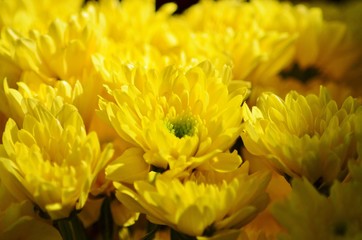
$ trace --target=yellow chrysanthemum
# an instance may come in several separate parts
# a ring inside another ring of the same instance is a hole
[[[189,178],[182,181],[178,179],[171,179],[163,175],[157,175],[152,182],[146,181],[136,181],[134,184],[135,191],[120,184],[115,184],[117,189],[116,193],[116,197],[127,206],[140,212],[147,214],[147,218],[152,222],[156,224],[167,225],[177,231],[190,236],[212,236],[220,232],[234,229],[238,229],[250,221],[261,210],[265,207],[268,201],[267,195],[264,191],[268,183],[270,177],[268,173],[261,172],[250,175],[248,173],[248,165],[244,164],[236,171],[232,173],[198,172],[193,173]]]
[[[265,157],[270,164],[280,172],[291,177],[304,177],[319,186],[332,183],[335,178],[342,179],[347,175],[347,162],[356,158],[357,153],[356,142],[356,129],[362,118],[362,106],[352,97],[347,98],[340,108],[330,97],[325,88],[321,87],[320,95],[309,95],[305,97],[293,91],[288,94],[284,100],[272,93],[263,93],[259,98],[255,107],[251,111],[247,105],[243,106],[246,122],[241,135],[246,148],[251,153],[255,155]]]
[[[101,45],[101,37],[97,35],[97,18],[90,13],[77,15],[73,17],[68,21],[62,21],[58,19],[51,23],[46,33],[42,33],[36,30],[32,30],[28,36],[21,35],[10,28],[3,29],[0,41],[0,54],[2,62],[7,66],[11,66],[12,71],[4,67],[0,73],[0,77],[6,77],[10,83],[21,80],[25,82],[42,82],[51,83],[57,80],[70,80],[73,78],[81,77],[85,69],[91,67],[91,54],[97,51]],[[15,87],[11,83],[10,86]]]
[[[234,78],[241,79],[262,81],[269,76],[277,74],[290,60],[291,54],[290,49],[295,36],[283,33],[271,32],[265,32],[253,21],[250,14],[246,17],[249,5],[234,1],[232,5],[225,1],[213,5],[211,1],[197,5],[185,15],[177,16],[170,15],[175,11],[175,4],[170,3],[163,6],[155,12],[155,4],[154,0],[146,1],[121,1],[112,0],[89,4],[106,20],[104,32],[108,47],[108,51],[104,51],[103,57],[112,56],[118,56],[119,60],[124,63],[140,64],[149,68],[162,68],[167,65],[173,64],[184,67],[194,66],[201,62],[206,60],[210,61],[220,69],[225,63],[233,66]],[[245,16],[247,23],[243,24],[235,24],[235,22],[240,23],[241,16]],[[222,19],[226,15],[234,17],[227,22]],[[222,6],[225,14],[223,15],[217,14]],[[205,17],[207,21],[197,18],[201,14]],[[237,15],[233,12],[238,5]],[[207,24],[207,22],[218,23],[214,24]],[[205,13],[211,13],[206,16]]]
[[[131,150],[136,152],[132,161],[140,164],[137,169],[144,169],[141,165],[145,162],[159,168],[172,170],[176,174],[186,169],[193,169],[197,167],[212,168],[221,171],[233,170],[240,165],[241,159],[237,154],[224,153],[232,146],[240,133],[242,116],[241,109],[241,103],[245,100],[249,90],[246,83],[241,81],[234,81],[230,83],[230,72],[227,67],[220,75],[216,71],[206,62],[198,66],[186,71],[171,66],[166,68],[161,72],[151,70],[149,71],[138,68],[131,69],[123,66],[123,72],[108,72],[110,93],[114,97],[114,101],[100,100],[101,113],[105,116],[121,138],[141,150]],[[112,174],[118,178],[123,177],[112,169]],[[135,174],[128,173],[131,177]]]
[[[93,66],[92,57],[95,53],[104,52],[106,39],[103,35],[104,34],[105,22],[94,7],[89,6],[65,21],[64,20],[56,19],[52,22],[45,32],[41,32],[36,29],[32,30],[26,37],[10,28],[3,29],[0,41],[0,76],[1,88],[4,84],[5,78],[9,88],[18,89],[20,84],[25,83],[31,91],[35,94],[40,91],[39,86],[44,83],[58,89],[59,81],[65,81],[77,92],[78,96],[73,98],[71,103],[75,105],[81,114],[87,130],[95,130],[103,134],[102,138],[107,139],[109,135],[107,131],[98,131],[105,128],[101,121],[95,116],[95,110],[98,104],[98,95],[101,95],[103,90],[101,79],[95,71]],[[2,95],[7,95],[0,90],[0,100],[5,102]]]
[[[351,71],[347,76],[355,80],[349,84],[352,88],[351,90],[353,91],[352,95],[358,97],[362,96],[362,88],[360,79],[362,78],[362,49],[361,45],[362,37],[362,25],[360,24],[362,21],[362,17],[360,13],[362,10],[362,1],[347,1],[337,5],[325,2],[326,3],[320,2],[313,3],[322,8],[325,16],[327,20],[343,22],[347,25],[347,28],[351,34],[351,38],[357,43],[353,50],[359,55],[359,60],[357,60],[354,68],[349,70]]]
[[[43,240],[62,240],[61,236],[59,233],[50,223],[36,215],[33,204],[30,201],[26,200],[19,201],[12,196],[10,191],[6,189],[0,181],[0,200],[1,198],[0,207],[0,239],[6,239]]]
[[[221,66],[226,63],[232,65],[234,78],[238,79],[242,79],[258,83],[267,81],[285,67],[291,59],[293,53],[292,48],[296,35],[285,32],[267,31],[255,20],[255,15],[258,11],[254,5],[249,3],[236,0],[228,1],[210,1],[206,0],[194,5],[179,17],[189,25],[193,32],[192,39],[193,52],[199,55],[203,54],[205,58],[211,59],[214,64]],[[187,52],[188,46],[184,46]]]
[[[69,0],[56,2],[49,0],[2,0],[0,3],[0,30],[4,27],[11,27],[25,34],[29,31],[33,29],[45,30],[52,21],[56,18],[67,19],[70,15],[79,11],[83,2],[82,0]]]
[[[290,90],[297,89],[306,93],[317,92],[320,84],[326,85],[330,82],[333,82],[332,87],[337,84],[339,88],[347,88],[358,97],[356,88],[361,89],[360,78],[361,80],[361,52],[360,44],[357,38],[353,38],[350,33],[347,25],[341,21],[331,21],[326,19],[323,15],[322,9],[315,7],[308,7],[302,4],[296,5],[287,2],[255,0],[250,3],[256,7],[255,20],[259,23],[260,27],[266,31],[275,31],[280,33],[295,34],[297,37],[293,47],[294,54],[289,63],[275,76],[275,80],[270,79],[261,86],[264,90],[272,90],[281,95],[286,94]],[[337,91],[336,96],[340,95]],[[285,85],[289,86],[288,90]]]
[[[335,182],[331,188],[331,192],[329,197],[322,195],[306,180],[295,179],[292,184],[293,190],[289,198],[285,201],[274,205],[272,209],[274,215],[281,225],[286,228],[286,233],[281,234],[280,239],[286,240],[289,239],[297,240],[314,239],[335,239],[356,240],[362,238],[362,207],[361,209],[362,195],[360,190],[362,187],[362,183],[355,181],[344,183]]]
[[[22,125],[23,120],[25,115],[28,111],[25,99],[34,98],[41,102],[47,109],[52,109],[53,113],[57,111],[62,107],[63,103],[73,104],[77,98],[79,98],[83,91],[82,87],[78,81],[72,89],[71,85],[65,81],[57,81],[54,85],[54,87],[43,83],[40,84],[35,87],[22,82],[17,82],[18,88],[14,89],[9,87],[6,79],[5,78],[3,89],[0,90],[0,111],[8,118],[12,118],[18,125]],[[32,87],[37,89],[35,90],[30,88]]]
[[[116,135],[110,127],[99,119],[96,113],[96,108],[98,104],[98,98],[97,93],[102,93],[103,89],[101,86],[101,82],[97,75],[90,70],[89,74],[83,75],[88,78],[89,83],[82,84],[79,80],[72,84],[67,81],[61,80],[57,81],[50,85],[43,83],[34,83],[30,81],[27,83],[21,81],[17,83],[17,88],[12,88],[8,85],[8,81],[5,79],[3,84],[3,88],[0,88],[0,111],[5,116],[3,117],[12,118],[19,125],[21,125],[24,115],[27,111],[27,107],[24,103],[24,99],[31,98],[35,98],[44,104],[48,109],[61,107],[63,103],[73,104],[78,110],[82,118],[87,131],[96,131],[102,143],[105,142],[110,141],[109,136]]]
[[[95,9],[102,18],[104,18],[106,25],[104,30],[105,36],[115,41],[123,42],[128,42],[132,40],[137,44],[141,45],[144,43],[152,43],[161,44],[161,42],[156,43],[158,41],[152,41],[151,37],[156,37],[154,32],[158,32],[157,29],[164,27],[172,13],[176,10],[176,4],[172,3],[165,4],[162,8],[156,11],[155,6],[155,0],[127,0],[123,1],[111,0],[104,0],[97,2],[88,2],[85,9]],[[138,34],[143,33],[145,34]]]
[[[184,57],[182,43],[185,39],[189,39],[190,32],[184,24],[171,17],[172,13],[176,10],[176,4],[172,3],[166,4],[156,11],[154,0],[127,0],[123,1],[113,0],[108,0],[104,1],[87,3],[85,12],[92,8],[99,18],[104,20],[104,26],[100,29],[103,33],[102,37],[105,41],[107,46],[102,52],[102,57],[112,57],[117,56],[118,60],[124,63],[140,64],[140,65],[152,68],[159,68],[171,64],[183,64],[190,60]]]
[[[26,99],[27,111],[25,115],[22,125],[18,126],[12,119],[8,119],[3,137],[3,143],[0,148],[0,171],[4,185],[11,190],[15,197],[19,199],[26,198],[30,200],[53,219],[65,218],[75,209],[81,209],[85,203],[93,182],[100,171],[110,159],[113,153],[111,146],[107,145],[102,152],[95,132],[88,134],[86,133],[82,119],[74,106],[65,104],[59,108],[54,107],[49,111],[38,101],[31,99]]]
[[[297,90],[304,93],[318,93],[320,84],[326,85],[335,99],[340,96],[342,100],[352,94],[356,97],[360,96],[362,89],[360,82],[361,76],[361,52],[358,39],[351,36],[347,25],[341,21],[330,21],[324,17],[321,9],[271,0],[255,0],[250,2],[230,1],[212,1],[204,0],[187,10],[181,17],[193,29],[193,52],[195,56],[200,53],[212,60],[214,64],[221,63],[227,63],[233,65],[233,73],[236,78],[244,79],[253,82],[253,90],[249,102],[254,104],[261,92],[268,90],[283,96],[291,90]],[[343,95],[339,92],[333,89],[343,89]],[[188,44],[183,47],[188,52]]]

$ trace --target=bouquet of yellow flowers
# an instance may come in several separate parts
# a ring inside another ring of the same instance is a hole
[[[362,32],[361,3],[353,2],[336,7],[328,4],[307,5],[271,0],[240,1],[236,0],[202,0],[178,14],[176,3],[167,3],[156,9],[155,0],[101,0],[97,1],[69,0],[62,1],[40,0],[0,0],[0,239],[69,240],[99,239],[142,240],[259,240],[362,239]]]

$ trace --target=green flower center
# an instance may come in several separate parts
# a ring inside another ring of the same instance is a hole
[[[291,68],[284,70],[279,73],[280,77],[284,79],[293,78],[298,80],[303,83],[307,83],[310,80],[320,75],[320,73],[319,69],[314,66],[312,66],[305,68],[301,68],[298,63],[294,63]]]
[[[177,137],[179,138],[183,138],[185,136],[192,136],[195,134],[197,126],[197,121],[192,115],[188,114],[184,114],[184,115],[179,116],[171,120],[167,120],[166,122],[166,126],[169,131]]]

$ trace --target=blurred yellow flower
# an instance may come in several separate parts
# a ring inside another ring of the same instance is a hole
[[[236,229],[237,230],[250,221],[264,208],[268,202],[268,197],[265,191],[271,176],[266,172],[260,172],[250,175],[248,173],[248,164],[246,163],[237,170],[229,173],[203,172],[195,172],[183,181],[175,178],[171,179],[164,175],[157,175],[152,182],[146,181],[136,181],[134,184],[135,191],[123,185],[115,183],[117,189],[116,196],[120,201],[130,208],[145,214],[152,223],[170,226],[173,229],[181,233],[192,236],[208,236],[210,237],[223,231]]]
[[[293,91],[288,94],[284,100],[272,93],[263,93],[259,98],[255,107],[251,111],[247,105],[243,106],[244,115],[246,121],[241,135],[246,148],[251,154],[267,158],[269,164],[279,172],[290,177],[305,177],[318,187],[331,184],[335,178],[343,180],[347,173],[347,161],[357,159],[357,142],[356,129],[362,120],[362,106],[352,97],[347,98],[340,108],[330,97],[326,89],[321,87],[319,96],[311,94],[305,97]]]
[[[68,18],[71,14],[76,13],[80,10],[83,2],[82,0],[71,0],[61,1],[55,2],[51,0],[2,0],[0,3],[0,30],[4,27],[11,27],[25,34],[29,31],[33,29],[38,29],[44,31],[52,21],[56,18],[60,18],[64,19]]]
[[[218,2],[204,1],[195,5],[184,14],[171,16],[177,7],[172,3],[165,4],[155,12],[155,1],[129,0],[119,2],[115,0],[97,2],[88,4],[93,6],[106,21],[105,30],[107,41],[108,50],[103,57],[116,56],[123,63],[129,63],[159,69],[170,64],[185,67],[192,67],[205,60],[209,61],[218,68],[222,68],[226,64],[233,66],[233,78],[247,80],[263,81],[269,77],[277,74],[291,59],[292,42],[296,39],[293,34],[264,31],[253,19],[252,13],[250,13],[250,4],[244,4],[237,1],[222,1]],[[224,14],[220,15],[221,10]]]
[[[106,47],[102,51],[102,58],[115,57],[123,63],[128,64],[142,65],[148,68],[163,68],[164,66],[172,64],[185,65],[191,60],[185,56],[183,46],[186,42],[190,42],[190,30],[186,27],[184,23],[175,19],[172,14],[176,9],[176,4],[169,2],[156,11],[154,0],[126,0],[122,1],[114,0],[107,0],[97,2],[88,2],[86,8],[94,10],[101,20],[102,18],[105,23],[100,30],[103,32],[102,39],[105,39]]]
[[[92,54],[100,50],[103,41],[101,35],[102,25],[93,12],[84,10],[78,14],[73,16],[67,20],[56,19],[47,27],[47,31],[42,32],[37,29],[31,30],[28,35],[21,34],[12,28],[5,28],[1,31],[0,44],[0,82],[6,77],[10,87],[15,88],[16,82],[23,81],[30,85],[35,86],[40,83],[54,84],[58,80],[66,80],[72,85],[83,76],[84,72],[89,72],[92,66],[91,59]]]
[[[250,3],[255,6],[255,19],[264,31],[275,31],[279,33],[291,34],[297,36],[292,47],[294,53],[285,67],[275,76],[276,80],[270,79],[264,82],[264,90],[272,90],[279,95],[283,95],[292,90],[298,90],[303,93],[317,92],[321,84],[326,85],[330,82],[338,85],[338,88],[345,88],[350,89],[350,93],[355,93],[354,97],[359,97],[362,87],[360,80],[362,76],[361,65],[361,48],[359,39],[353,36],[348,28],[347,24],[341,21],[331,20],[326,19],[321,8],[315,7],[309,7],[302,4],[294,5],[289,2],[255,0]],[[335,96],[338,97],[340,93],[336,92]],[[358,88],[359,92],[354,89]]]
[[[334,182],[329,197],[322,195],[305,179],[295,179],[292,183],[292,192],[288,199],[273,206],[272,211],[275,217],[286,230],[286,233],[281,233],[279,238],[284,240],[291,239],[295,240],[316,239],[337,239],[354,240],[361,239],[362,235],[362,207],[361,209],[362,196],[361,192],[362,186],[362,182],[354,181],[346,183]]]
[[[55,88],[59,87],[59,81],[68,84],[67,88],[72,88],[77,94],[72,97],[71,101],[78,109],[81,114],[87,130],[93,130],[103,134],[102,138],[106,140],[109,131],[100,131],[101,128],[105,128],[101,121],[96,117],[95,110],[98,104],[98,95],[102,95],[102,80],[99,75],[95,70],[92,58],[95,54],[101,52],[105,54],[108,50],[105,37],[103,37],[105,25],[104,20],[98,13],[94,7],[88,6],[66,20],[54,19],[44,33],[35,28],[26,35],[21,34],[10,28],[3,29],[0,39],[0,101],[4,97],[6,89],[1,89],[5,84],[5,79],[9,88],[18,89],[20,84],[25,84],[29,90],[35,95],[41,90],[39,86],[48,85]],[[7,113],[6,107],[0,106],[2,111]],[[0,104],[6,104],[6,100]]]
[[[190,54],[203,57],[209,59],[217,66],[228,64],[232,65],[233,77],[236,79],[241,79],[260,84],[271,80],[269,79],[277,74],[291,61],[293,52],[293,45],[297,34],[292,33],[273,31],[267,30],[256,21],[255,21],[258,10],[255,4],[236,0],[222,1],[212,1],[206,0],[194,5],[188,9],[179,17],[189,25],[193,32],[192,37],[193,41],[191,46],[197,46]],[[183,47],[187,50],[188,46]]]
[[[30,98],[25,100],[27,110],[22,125],[18,126],[12,119],[8,120],[3,136],[3,143],[0,148],[0,171],[4,185],[8,188],[17,199],[29,199],[53,219],[67,218],[74,209],[80,209],[84,206],[93,182],[98,174],[111,158],[113,153],[111,145],[107,145],[102,152],[97,136],[94,132],[87,134],[84,127],[82,119],[74,106],[65,104],[59,108],[54,107],[49,110],[36,100]]]
[[[60,235],[56,229],[50,223],[36,215],[34,211],[34,205],[30,201],[26,200],[19,201],[14,198],[11,194],[11,192],[4,187],[0,179],[0,200],[1,198],[0,207],[0,239],[6,239],[43,240],[60,240],[62,239]]]
[[[176,3],[170,3],[166,4],[156,11],[155,0],[126,0],[122,1],[114,0],[103,0],[98,3],[94,2],[88,2],[86,8],[92,8],[99,12],[100,16],[105,19],[106,24],[105,35],[109,38],[122,44],[122,42],[128,42],[132,40],[137,44],[141,45],[143,43],[149,43],[153,42],[160,45],[162,42],[152,41],[151,37],[157,37],[154,32],[158,32],[157,29],[161,28],[167,24],[167,20],[171,17],[171,15],[176,9]],[[166,46],[158,46],[162,48]]]
[[[328,21],[338,22],[342,22],[347,25],[347,29],[351,34],[353,38],[360,42],[362,39],[362,29],[359,23],[362,21],[362,17],[360,13],[362,9],[362,2],[358,1],[351,1],[341,2],[341,4],[334,4],[333,2],[315,1],[308,3],[308,6],[316,7],[321,8],[323,13],[323,17]],[[361,51],[362,49],[360,46],[356,51]]]
[[[281,200],[286,198],[291,193],[291,188],[290,184],[286,181],[284,177],[280,175],[273,171],[271,179],[266,191],[269,195],[270,199],[270,203],[268,204],[267,208],[262,211],[257,217],[243,228],[243,229],[250,239],[258,239],[257,236],[263,236],[267,239],[276,239],[277,234],[279,234],[283,229],[273,216],[270,210],[274,203]]]

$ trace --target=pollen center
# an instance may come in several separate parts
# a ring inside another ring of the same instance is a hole
[[[174,134],[175,136],[179,138],[183,138],[185,136],[192,136],[194,135],[196,131],[197,123],[196,119],[191,115],[190,114],[186,114],[177,117],[173,119],[166,121],[166,125],[170,132]]]

